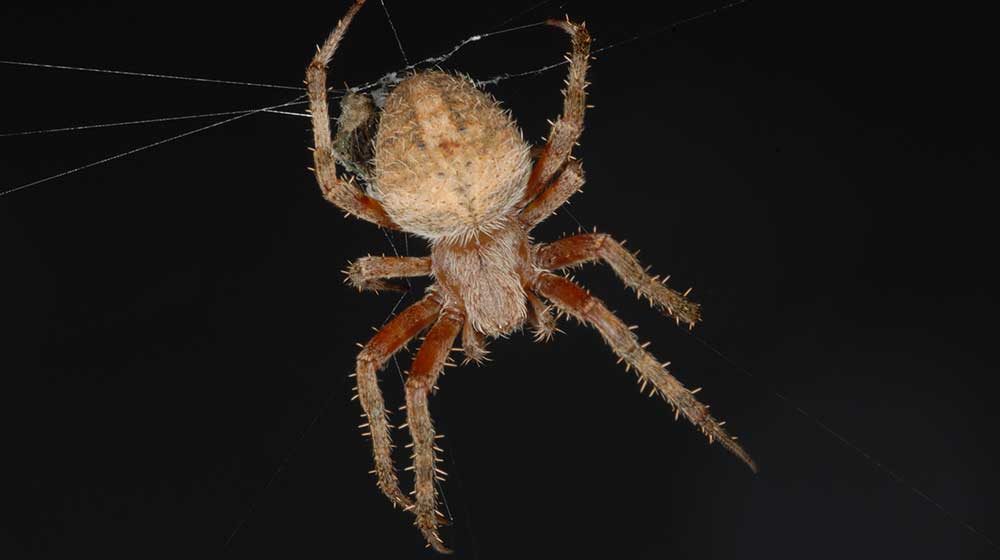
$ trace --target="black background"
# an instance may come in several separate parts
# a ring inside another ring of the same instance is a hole
[[[589,180],[569,209],[580,222],[627,240],[644,261],[704,304],[705,321],[691,336],[634,299],[605,268],[591,267],[576,275],[638,331],[736,432],[763,468],[757,476],[672,414],[662,401],[644,398],[595,333],[571,322],[547,345],[520,334],[491,343],[493,363],[450,371],[431,407],[444,439],[447,504],[456,522],[444,535],[460,557],[771,558],[983,558],[998,550],[910,490],[912,484],[957,517],[998,538],[995,401],[995,207],[986,196],[997,184],[991,75],[996,73],[992,19],[963,4],[749,2],[654,35],[655,30],[720,6],[715,2],[551,4],[504,22],[537,2],[405,2],[388,3],[410,58],[438,55],[469,35],[568,14],[587,21],[598,48],[641,34],[643,38],[599,54],[591,72],[591,110],[578,154]],[[260,114],[0,198],[3,484],[0,551],[57,558],[94,551],[110,557],[430,557],[417,530],[377,492],[348,377],[357,347],[391,311],[398,297],[357,293],[343,284],[340,271],[353,257],[393,251],[383,233],[326,205],[308,171],[309,121],[302,117]],[[0,59],[296,85],[313,50],[347,7],[345,1],[269,5],[85,4],[4,9],[0,17]],[[291,91],[0,65],[2,132],[260,107],[294,98]],[[205,120],[0,139],[0,189],[6,189],[211,123]],[[485,39],[464,49],[444,66],[481,78],[560,61],[568,40],[557,30],[538,27]],[[359,85],[403,65],[380,4],[366,6],[334,60],[330,83]],[[491,87],[535,141],[559,109],[562,68]],[[537,240],[553,239],[578,227],[565,212],[536,229]],[[381,384],[391,405],[401,404],[400,376],[390,364]],[[872,456],[867,459],[815,425],[815,418]],[[413,255],[427,252],[422,240],[409,240]],[[878,463],[906,478],[898,484]]]

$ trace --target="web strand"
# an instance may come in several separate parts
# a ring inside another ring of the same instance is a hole
[[[174,141],[256,114],[298,103],[305,96],[300,96],[292,101],[250,111],[201,127],[159,140],[155,142],[141,146],[92,162],[27,183],[0,191],[0,198],[4,197],[16,192],[107,163]]]
[[[466,46],[482,39],[538,26],[545,25],[544,20],[535,23],[518,26],[497,31],[473,35],[459,42],[451,49],[443,54],[426,58],[408,65],[401,69],[385,74],[377,80],[352,88],[351,91],[362,92],[397,83],[402,80],[401,76],[405,76],[412,71],[421,67],[439,65],[450,59]]]
[[[544,0],[541,2],[539,2],[530,7],[523,10],[501,22],[494,27],[500,27],[518,19],[523,16],[540,8],[554,1],[555,0]]]
[[[403,59],[405,65],[409,65],[409,61],[400,39],[399,35],[386,5],[385,0],[380,0],[383,9]]]
[[[627,44],[643,39],[649,38],[674,29],[678,27],[707,17],[712,16],[747,3],[751,0],[737,0],[709,10],[704,11],[696,15],[681,19],[659,28],[648,32],[638,34],[629,38],[610,44],[592,51],[592,54],[597,54]]]
[[[786,406],[849,449],[859,455],[866,461],[894,481],[914,494],[971,533],[981,538],[992,547],[1000,550],[992,539],[955,513],[930,497],[927,493],[908,481],[873,455],[838,432],[804,409],[794,401],[779,391],[772,385],[725,355],[703,339],[687,329],[681,329],[732,368],[743,373],[762,385],[772,394],[783,402]]]
[[[409,62],[387,8],[383,0],[382,4],[405,65],[402,69],[386,74],[379,79],[351,89],[355,91],[367,91],[383,85],[399,82],[399,76],[421,67],[442,64],[450,59],[466,46],[483,39],[530,28],[545,25],[543,21],[473,35],[459,42],[451,49],[443,54],[429,57],[413,63]],[[302,91],[304,87],[256,82],[217,79],[156,73],[125,71],[121,70],[71,66],[9,60],[0,60],[0,64],[15,66],[76,71],[151,78],[254,87]],[[639,34],[594,50],[592,54],[598,54],[626,44],[657,35],[694,21],[705,18],[747,3],[750,0],[738,0],[671,23],[656,30]],[[480,86],[492,85],[508,79],[540,74],[567,64],[564,60],[531,70],[514,73],[507,73],[476,81]],[[501,25],[512,21],[549,3],[552,0],[548,0],[537,4],[505,20]],[[344,90],[331,90],[343,94]],[[565,2],[558,7],[563,7],[570,2]]]
[[[655,36],[674,29],[678,27],[722,12],[749,2],[749,0],[739,0],[673,22],[660,28],[624,39],[593,50],[591,54],[595,55],[637,41]],[[480,87],[491,86],[508,79],[538,75],[569,64],[566,60],[562,60],[531,70],[521,72],[500,74],[486,79],[475,80],[476,85]]]
[[[2,65],[74,71],[147,78],[175,80],[226,85],[303,91],[305,87],[257,82],[218,79],[157,73],[126,71],[122,70],[72,66],[0,59]],[[544,21],[473,35],[457,43],[452,49],[441,55],[429,57],[414,63],[409,62],[398,36],[396,29],[386,7],[386,14],[404,60],[405,67],[400,70],[386,74],[382,78],[351,90],[358,91],[365,91],[387,83],[395,83],[395,77],[423,66],[440,64],[451,58],[468,44],[487,38],[537,26],[544,25]],[[343,94],[344,90],[332,90]]]
[[[138,77],[178,80],[185,81],[253,87],[302,91],[305,87],[254,82],[227,80],[153,73],[125,71],[120,70],[70,66],[8,60],[0,60],[0,64],[14,66],[77,71]]]
[[[298,438],[292,445],[289,451],[279,463],[258,495],[250,504],[246,512],[226,539],[223,545],[223,550],[227,550],[235,537],[252,516],[260,499],[266,494],[268,490],[296,455],[302,443],[314,426],[322,416],[336,395],[336,391],[331,391],[319,408],[317,413],[312,420],[300,433]]]
[[[429,57],[411,64],[408,60],[386,7],[387,17],[406,65],[403,69],[385,74],[379,79],[351,89],[353,91],[367,91],[396,83],[401,80],[400,76],[420,67],[436,65],[444,63],[469,44],[486,38],[544,25],[543,21],[470,36],[456,44],[453,48],[443,54]],[[0,64],[47,69],[55,69],[162,79],[168,79],[230,85],[285,89],[301,91],[303,87],[252,82],[225,80],[154,73],[123,71],[119,70],[46,64],[21,61],[0,60]],[[271,109],[206,113],[202,114],[83,125],[24,131],[0,133],[0,137],[11,137],[138,125],[189,119],[206,118],[215,116],[238,115],[264,112],[302,117],[308,115],[300,113],[290,113]],[[491,85],[508,78],[540,73],[565,64],[563,62],[527,72],[495,77],[480,83]],[[330,88],[329,91],[336,95],[329,98],[334,101],[349,90]],[[0,197],[33,184],[24,186],[0,192]],[[94,162],[95,165],[104,162]]]
[[[88,130],[170,122],[225,116],[248,114],[256,111],[265,113],[309,117],[307,113],[295,113],[273,109],[245,109],[239,110],[206,113],[125,121],[43,129],[13,132],[0,133],[0,138],[7,137],[13,137]],[[306,101],[302,101],[298,104],[306,104]]]

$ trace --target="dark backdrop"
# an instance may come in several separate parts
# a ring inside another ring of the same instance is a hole
[[[995,71],[992,19],[961,4],[749,2],[654,35],[655,30],[720,6],[720,2],[549,4],[506,22],[536,2],[390,2],[402,44],[412,59],[437,55],[469,35],[568,14],[587,21],[599,48],[640,34],[643,38],[597,55],[581,157],[589,182],[570,207],[575,218],[641,248],[641,259],[704,304],[705,321],[691,336],[634,299],[605,268],[591,266],[577,275],[645,338],[732,428],[762,465],[758,477],[673,415],[665,403],[643,397],[595,333],[572,323],[545,346],[521,334],[491,344],[493,363],[451,371],[431,405],[444,439],[447,507],[456,521],[444,534],[461,558],[560,557],[670,558],[983,558],[998,552],[961,522],[998,538],[995,397],[995,208],[985,196],[997,183],[991,76]],[[359,294],[342,284],[341,269],[359,255],[393,251],[383,232],[342,215],[323,201],[308,170],[309,121],[301,117],[259,114],[0,198],[3,483],[0,547],[8,556],[251,557],[428,558],[417,530],[376,491],[348,377],[357,347],[398,303],[394,295]],[[313,50],[347,7],[339,1],[266,5],[90,4],[6,7],[0,17],[0,59],[296,85]],[[261,107],[293,98],[291,91],[0,65],[2,132]],[[0,188],[10,188],[211,123],[210,119],[67,133],[0,137]],[[480,78],[528,70],[559,60],[568,43],[563,33],[539,26],[469,45],[445,65]],[[380,3],[374,0],[362,12],[334,61],[331,84],[361,84],[403,65]],[[502,82],[491,89],[536,141],[559,109],[563,69]],[[536,230],[543,241],[577,229],[574,218],[563,212]],[[401,404],[400,376],[391,364],[381,383],[391,405]],[[411,238],[408,251],[425,254],[425,243]]]

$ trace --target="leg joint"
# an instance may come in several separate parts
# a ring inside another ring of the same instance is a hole
[[[420,393],[425,395],[429,393],[432,388],[430,385],[431,380],[428,376],[414,375],[409,375],[406,380],[406,386],[407,392]]]
[[[591,234],[594,244],[594,248],[595,252],[600,253],[602,252],[608,242],[614,243],[614,242],[610,235],[605,233],[595,233]]]
[[[378,357],[375,351],[368,345],[366,345],[357,356],[356,361],[357,372],[366,371],[373,371],[378,369],[381,360]]]

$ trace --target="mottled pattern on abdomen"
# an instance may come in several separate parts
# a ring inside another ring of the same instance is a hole
[[[415,74],[401,82],[386,100],[375,142],[375,170],[373,192],[393,220],[405,230],[432,239],[466,239],[475,232],[495,230],[496,222],[507,215],[523,194],[531,164],[529,148],[516,124],[494,99],[463,77],[434,71]]]

